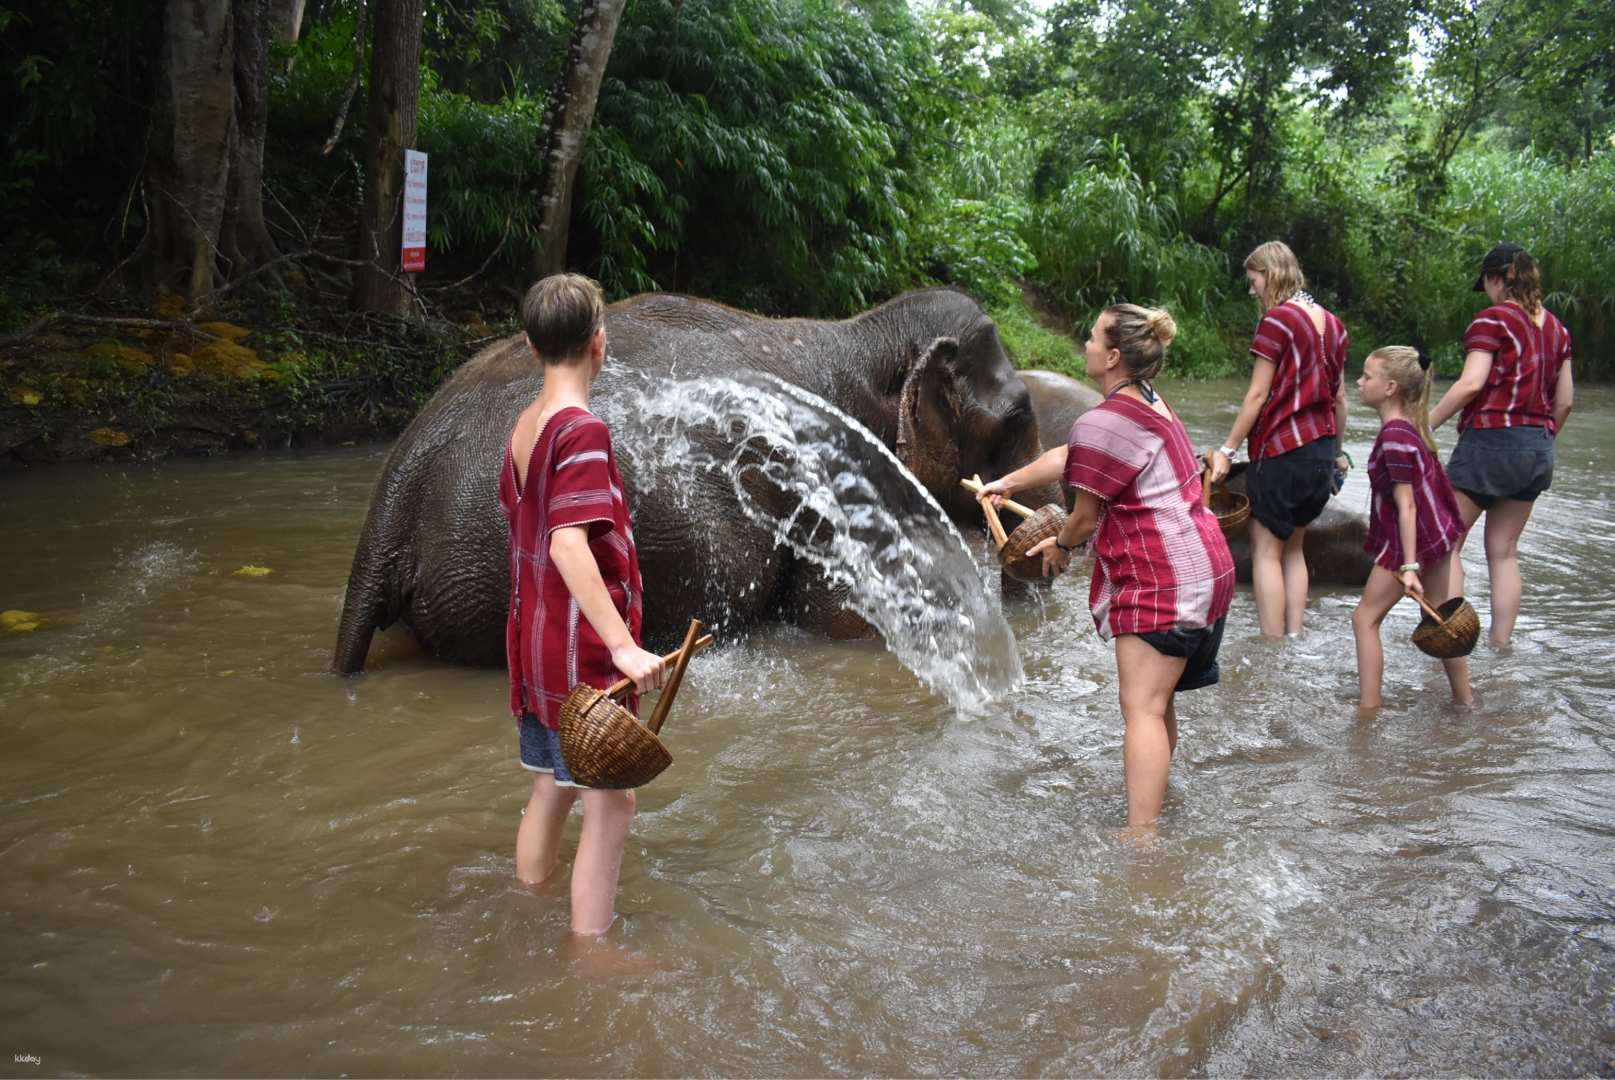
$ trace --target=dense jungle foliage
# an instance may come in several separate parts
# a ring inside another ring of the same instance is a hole
[[[578,172],[567,264],[599,278],[613,297],[655,288],[696,293],[766,313],[842,317],[920,283],[956,283],[993,310],[1019,364],[1072,366],[1070,342],[1043,327],[1081,328],[1097,308],[1117,298],[1168,305],[1180,320],[1177,372],[1208,375],[1242,370],[1255,313],[1240,270],[1244,255],[1264,239],[1283,238],[1296,250],[1319,298],[1345,315],[1357,358],[1377,343],[1421,342],[1452,372],[1460,334],[1481,299],[1470,288],[1481,253],[1502,238],[1525,244],[1541,262],[1548,303],[1570,325],[1582,374],[1607,374],[1615,303],[1615,23],[1604,0],[1056,0],[627,0]],[[58,309],[146,315],[160,301],[127,271],[147,214],[139,178],[148,144],[153,85],[164,76],[161,38],[146,0],[1,0],[0,335]],[[432,155],[428,270],[420,279],[421,313],[479,340],[509,323],[536,244],[545,106],[562,68],[576,7],[557,0],[430,0],[425,7],[417,146]],[[363,107],[353,107],[333,144],[326,146],[354,76],[357,0],[307,0],[296,42],[273,46],[263,173],[265,218],[285,265],[245,283],[203,315],[253,318],[285,384],[363,386],[366,407],[385,396],[398,350],[380,336],[298,334],[308,311],[341,295],[342,264],[302,257],[349,250],[362,186]],[[417,398],[453,359],[413,357]]]

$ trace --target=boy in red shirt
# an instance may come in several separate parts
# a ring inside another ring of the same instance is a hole
[[[588,411],[588,391],[605,360],[604,304],[598,284],[577,274],[544,277],[528,291],[521,308],[529,346],[545,371],[541,394],[517,417],[500,475],[499,500],[509,526],[511,589],[506,630],[511,709],[518,721],[521,765],[535,774],[532,792],[517,834],[516,876],[530,885],[546,880],[557,866],[562,830],[580,789],[564,766],[556,729],[561,701],[580,683],[604,689],[621,677],[632,678],[639,693],[661,687],[667,674],[663,660],[641,648],[642,589],[631,524],[606,425]],[[632,791],[583,789],[583,825],[571,882],[571,930],[579,934],[602,934],[614,920],[614,901],[623,850],[636,803]]]

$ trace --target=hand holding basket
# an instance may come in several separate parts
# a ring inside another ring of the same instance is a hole
[[[1248,496],[1228,491],[1225,478],[1212,482],[1212,452],[1205,454],[1205,467],[1202,473],[1202,504],[1214,513],[1224,536],[1229,535],[1245,527],[1250,515],[1250,502]]]
[[[619,789],[639,787],[658,776],[673,759],[657,735],[668,714],[690,657],[713,642],[712,635],[701,636],[702,622],[693,619],[681,649],[662,658],[674,666],[646,725],[617,702],[633,688],[632,680],[623,678],[605,691],[581,684],[573,688],[561,705],[558,720],[558,733],[563,758],[576,783],[593,788]]]
[[[1006,535],[996,507],[988,500],[979,500],[1004,567],[1012,576],[1025,580],[1040,580],[1044,579],[1042,555],[1027,555],[1031,549],[1044,540],[1058,535],[1065,522],[1066,514],[1057,504],[1050,503],[1034,510],[1014,501],[1005,499],[1002,506],[1020,515],[1025,520],[1011,532]],[[973,478],[962,478],[960,484],[974,494],[980,492],[984,486],[978,476]]]

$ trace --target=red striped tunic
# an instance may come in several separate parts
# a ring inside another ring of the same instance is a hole
[[[1274,363],[1275,369],[1269,395],[1257,417],[1249,437],[1250,456],[1253,460],[1281,455],[1318,439],[1337,435],[1334,403],[1342,384],[1348,340],[1344,325],[1333,313],[1323,310],[1323,332],[1319,333],[1306,309],[1297,303],[1287,302],[1275,306],[1263,316],[1251,346],[1251,353]]]
[[[643,614],[640,570],[625,498],[606,424],[582,408],[565,407],[550,417],[533,448],[524,485],[518,488],[515,462],[508,443],[499,486],[499,503],[508,521],[511,588],[506,637],[511,713],[529,712],[550,729],[557,726],[560,702],[579,683],[603,689],[620,678],[607,648],[579,608],[549,553],[551,531],[568,526],[588,526],[589,544],[607,591],[636,643],[640,643]]]
[[[1493,360],[1486,384],[1461,412],[1457,429],[1542,426],[1557,434],[1553,416],[1553,400],[1560,369],[1571,360],[1571,339],[1568,331],[1552,313],[1544,309],[1540,328],[1518,304],[1507,302],[1484,309],[1471,323],[1462,339],[1465,356],[1474,351],[1492,353]]]
[[[1395,418],[1383,425],[1366,463],[1371,489],[1369,524],[1364,547],[1378,565],[1394,572],[1403,564],[1416,561],[1428,566],[1456,546],[1465,531],[1452,487],[1441,464],[1409,421]],[[1416,553],[1403,552],[1399,516],[1394,497],[1394,486],[1400,483],[1410,484],[1414,493]]]
[[[1229,612],[1235,586],[1234,562],[1214,515],[1202,505],[1199,463],[1180,419],[1162,415],[1128,395],[1116,394],[1080,417],[1070,431],[1065,482],[1095,494],[1104,504],[1093,542],[1095,564],[1090,593],[1090,609],[1101,637],[1210,626]]]

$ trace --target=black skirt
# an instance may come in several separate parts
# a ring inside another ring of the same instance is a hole
[[[1336,439],[1332,436],[1326,436],[1283,454],[1254,461],[1247,472],[1247,492],[1250,499],[1252,515],[1281,540],[1288,540],[1295,529],[1307,526],[1321,514],[1332,493]]]

